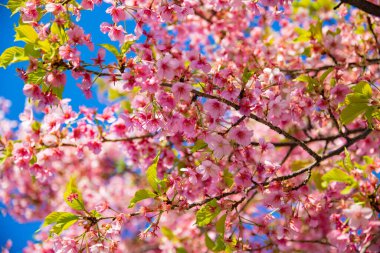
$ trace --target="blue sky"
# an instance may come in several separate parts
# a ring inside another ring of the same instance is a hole
[[[9,66],[6,70],[0,67],[0,78],[1,82],[0,89],[0,97],[4,97],[12,101],[11,112],[6,116],[11,119],[18,120],[18,116],[23,110],[25,102],[25,97],[22,92],[23,85],[23,81],[17,77],[16,68],[25,68],[26,64],[20,63]],[[22,248],[26,246],[28,240],[32,240],[33,234],[39,227],[40,221],[23,224],[19,223],[8,216],[4,217],[0,215],[0,247],[5,245],[6,240],[10,238],[13,242],[13,246],[10,252],[21,252]],[[99,31],[100,23],[105,21],[112,23],[111,18],[105,12],[106,6],[96,7],[93,12],[82,12],[82,18],[79,24],[84,27],[86,34],[90,33],[95,45],[102,43],[111,43],[107,36],[103,34]],[[2,35],[0,41],[0,54],[7,48],[14,45],[23,46],[23,43],[18,42],[14,43],[14,33],[13,26],[18,22],[19,16],[17,15],[10,17],[10,11],[0,5],[0,17],[1,31]],[[94,107],[102,109],[105,105],[98,103],[95,92],[92,99],[86,99],[77,86],[75,80],[71,78],[68,72],[68,79],[63,96],[68,97],[72,99],[71,105],[76,109],[81,105],[85,105],[89,107]],[[91,58],[96,55],[96,51],[92,52],[82,52],[83,58]],[[133,22],[127,22],[127,29],[130,33],[134,28]],[[105,60],[114,60],[108,52]],[[0,4],[5,4],[7,0],[0,0]],[[0,208],[5,207],[0,202]],[[99,47],[95,47],[95,51]]]

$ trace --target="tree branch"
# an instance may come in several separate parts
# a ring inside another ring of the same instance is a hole
[[[342,3],[348,4],[357,8],[367,13],[375,16],[380,17],[380,6],[377,5],[365,0],[341,0]]]

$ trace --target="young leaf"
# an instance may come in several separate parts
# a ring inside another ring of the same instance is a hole
[[[223,180],[226,185],[230,188],[234,183],[234,178],[232,174],[232,173],[229,172],[227,168],[225,170],[224,168],[223,175]]]
[[[208,235],[209,234],[205,233],[205,242],[206,246],[209,250],[213,250],[213,249],[215,246],[215,244]]]
[[[216,223],[216,231],[222,235],[224,235],[225,231],[225,223],[227,215],[228,214],[224,214]]]
[[[343,182],[349,183],[353,181],[355,179],[353,177],[349,175],[345,172],[340,169],[336,168],[332,169],[322,176],[322,180],[328,182],[328,183],[332,181]]]
[[[55,234],[59,235],[62,231],[66,230],[78,221],[79,217],[73,214],[69,213],[64,213],[60,215],[55,225],[51,228],[50,233],[51,234]]]
[[[346,125],[350,123],[356,119],[357,117],[366,112],[369,107],[367,104],[359,103],[353,103],[355,104],[350,104],[345,107],[342,111],[341,116],[340,114],[341,121],[343,125]]]
[[[113,45],[104,43],[105,44],[100,44],[98,45],[106,49],[117,57],[121,56],[120,55],[120,53],[118,49],[114,46]]]
[[[58,218],[64,213],[66,212],[52,212],[47,216],[46,216],[43,225],[42,223],[42,227],[52,224],[57,222]]]
[[[331,67],[327,69],[321,76],[319,80],[320,80],[320,83],[323,83],[324,81],[327,77],[327,76],[335,69]]]
[[[353,87],[353,89],[354,93],[358,93],[363,95],[367,98],[371,98],[372,94],[372,89],[369,83],[365,81],[361,81]]]
[[[213,200],[207,203],[207,204],[197,211],[196,216],[196,224],[201,227],[206,225],[212,222],[213,219],[219,214],[221,210],[215,198]]]
[[[176,253],[187,253],[186,249],[182,247],[176,249]]]
[[[193,144],[195,145],[191,148],[191,152],[194,153],[198,151],[199,150],[206,148],[208,145],[204,140],[200,139],[199,139]]]
[[[12,12],[12,16],[17,13],[20,9],[20,8],[24,6],[24,2],[25,4],[26,0],[9,0],[7,3],[6,7]]]
[[[249,71],[249,69],[248,68],[244,68],[244,70],[242,78],[242,82],[245,84],[247,83],[252,76],[253,75],[253,71]]]
[[[21,61],[25,61],[29,59],[28,57],[24,56],[24,49],[20,47],[11,47],[9,48],[8,48],[1,54],[0,59],[0,67],[6,68],[9,65],[13,63]]]
[[[60,44],[62,44],[66,42],[67,40],[67,36],[64,30],[64,27],[57,24],[57,22],[53,22],[53,24],[51,26],[51,33],[56,34],[54,35],[58,36]]]
[[[166,227],[161,227],[161,233],[166,236],[169,240],[173,240],[175,237],[174,233],[173,232],[173,231]]]
[[[135,42],[136,41],[129,41],[125,42],[121,48],[121,52],[123,55],[127,52],[128,52],[130,48]]]
[[[130,202],[129,207],[130,208],[134,207],[136,203],[137,203],[142,200],[156,197],[157,195],[154,193],[148,190],[144,189],[140,190],[138,190],[135,194],[135,195]]]
[[[77,187],[76,181],[74,177],[72,177],[66,186],[66,189],[64,193],[64,199],[65,201],[72,209],[77,210],[84,210],[84,204],[83,200],[82,195],[79,191]]]
[[[35,44],[38,38],[38,34],[37,33],[31,25],[21,25],[15,28],[16,33],[15,40],[16,41],[23,41],[27,43]]]
[[[354,166],[351,159],[350,154],[346,148],[345,151],[345,157],[343,161],[344,166],[347,171],[348,169],[348,172],[352,170],[354,167]]]
[[[148,168],[146,172],[146,177],[148,182],[152,188],[155,192],[158,192],[158,185],[159,181],[157,177],[157,165],[159,160],[160,152],[156,155],[156,156],[152,163]]]
[[[347,187],[341,191],[341,194],[346,194],[350,193],[352,189],[357,187],[358,183],[356,181],[353,176],[349,175],[345,172],[337,168],[334,168],[322,176],[322,180],[325,181],[322,185],[327,188],[327,184],[333,181],[338,182],[346,183]]]
[[[219,252],[225,250],[226,247],[223,239],[221,236],[218,236],[215,241],[215,245],[213,249],[211,249],[215,252]]]

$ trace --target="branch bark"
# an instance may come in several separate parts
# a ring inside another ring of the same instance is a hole
[[[377,17],[380,17],[380,6],[377,5],[365,0],[341,0],[341,3],[348,4],[357,8],[369,14],[373,15]],[[338,4],[338,6],[336,8],[340,6]]]

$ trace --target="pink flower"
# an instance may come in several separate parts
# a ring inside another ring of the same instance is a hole
[[[266,142],[264,139],[265,138],[260,138],[258,142],[259,142],[259,145],[262,152],[263,152],[267,151],[272,150],[274,149],[274,145],[271,143]]]
[[[103,34],[108,33],[108,35],[112,41],[119,41],[121,45],[124,42],[125,38],[124,34],[126,33],[121,25],[118,26],[109,24],[109,23],[104,22],[100,25],[100,29]]]
[[[226,108],[226,106],[220,102],[214,99],[209,99],[205,102],[204,107],[204,108],[208,115],[213,118],[216,119],[224,115]]]
[[[109,205],[107,201],[102,201],[95,206],[95,210],[100,213],[101,213],[108,209],[109,207]]]
[[[204,160],[201,165],[196,168],[196,171],[200,174],[202,175],[202,181],[204,181],[208,179],[209,178],[215,179],[218,177],[219,173],[219,167],[208,160]]]
[[[157,95],[155,96],[159,104],[165,108],[171,110],[175,107],[175,104],[174,99],[171,94],[170,94],[166,92],[161,91],[155,94]]]
[[[46,83],[54,87],[60,87],[65,85],[66,83],[66,76],[63,72],[59,72],[56,70],[54,70],[54,71],[47,74],[45,78]]]
[[[345,209],[344,208],[343,213],[349,220],[349,226],[353,229],[355,230],[359,228],[359,227],[363,227],[367,225],[369,221],[368,221],[372,216],[372,209],[365,207],[364,208],[358,204],[352,204],[349,209]]]
[[[225,88],[221,94],[222,97],[227,99],[228,100],[232,100],[236,99],[239,95],[240,91],[232,84],[227,84],[226,88]]]
[[[336,103],[340,103],[343,102],[347,94],[350,93],[350,90],[346,85],[340,84],[337,85],[331,89],[330,93],[333,99],[332,101]]]
[[[99,65],[101,66],[103,64],[105,56],[105,52],[106,53],[104,48],[100,48],[98,51],[97,57],[92,59],[93,60],[95,65]]]
[[[23,88],[23,92],[25,96],[35,99],[40,99],[42,97],[42,93],[40,87],[36,85],[32,84],[25,84]]]
[[[232,128],[228,135],[228,137],[229,139],[234,141],[237,143],[242,146],[247,146],[250,144],[253,133],[252,131],[247,129],[246,127],[239,126],[237,127]]]
[[[174,97],[174,98],[176,101],[183,100],[187,102],[191,100],[190,91],[191,93],[192,87],[190,84],[186,83],[177,82],[172,86],[172,90]]]
[[[117,7],[112,5],[112,6],[107,9],[106,12],[112,16],[112,19],[114,23],[118,23],[119,22],[127,19],[127,15],[125,10],[123,6],[119,6]]]
[[[157,63],[157,75],[159,79],[164,79],[169,80],[173,79],[175,75],[175,71],[178,66],[179,66],[179,62],[170,55],[165,55],[164,57],[160,59]]]
[[[232,151],[232,148],[230,144],[225,138],[218,134],[213,134],[215,135],[211,135],[207,136],[205,140],[211,150],[213,150],[213,155],[216,157],[214,158],[220,159],[224,156],[228,156]]]
[[[76,48],[72,48],[68,43],[67,45],[59,47],[59,54],[62,58],[62,59],[70,61],[74,66],[75,67],[79,66],[80,62],[80,56],[79,58],[80,53]]]
[[[82,8],[82,9],[89,10],[93,10],[94,8],[94,1],[92,0],[83,0],[81,4]]]
[[[84,37],[85,37],[83,29],[77,26],[75,26],[71,28],[67,31],[67,34],[70,40],[70,43],[77,44],[83,44],[84,42]]]
[[[35,21],[38,17],[39,12],[38,14],[36,3],[33,1],[29,1],[25,3],[25,7],[21,8],[21,14],[23,22],[30,22]]]
[[[63,4],[49,3],[45,6],[47,12],[51,12],[55,15],[57,15],[62,12],[65,11],[64,7],[61,5]]]
[[[273,117],[277,117],[281,116],[281,114],[285,108],[286,106],[286,101],[285,101],[280,97],[282,96],[278,96],[274,97],[276,98],[272,97],[268,105],[269,109],[269,114]]]

